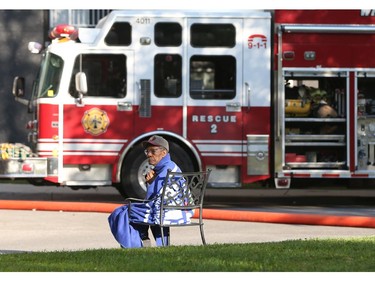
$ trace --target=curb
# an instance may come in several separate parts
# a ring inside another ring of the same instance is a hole
[[[121,206],[121,204],[107,203],[76,202],[39,201],[7,200],[0,200],[0,209],[17,210],[29,210],[52,211],[80,212],[89,212],[110,213],[117,207]]]
[[[203,209],[203,217],[206,219],[227,220],[236,221],[257,222],[270,223],[295,224],[314,225],[337,226],[352,227],[375,228],[375,217],[349,216],[342,216],[302,214],[291,214],[287,213],[265,212],[241,211],[225,210]]]
[[[342,216],[302,214],[295,214],[268,212],[240,211],[232,210],[204,209],[202,214],[204,219],[237,221],[250,222],[276,223],[289,224],[321,225],[330,226],[360,227],[367,228],[375,228],[375,217],[349,216]],[[77,202],[61,202],[39,201],[5,200],[0,200],[0,209],[17,210],[29,210],[52,211],[79,212],[87,212],[110,213],[116,208],[123,204],[105,203]],[[199,213],[197,211],[193,217],[194,218],[198,218]]]

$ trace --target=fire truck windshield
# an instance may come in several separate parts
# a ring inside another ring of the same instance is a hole
[[[42,62],[40,71],[40,75],[38,81],[36,98],[40,98],[51,97],[51,98],[56,96],[58,92],[61,76],[63,68],[63,62],[62,58],[54,54],[50,53],[46,53]]]

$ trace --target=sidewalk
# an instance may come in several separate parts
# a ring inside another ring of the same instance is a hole
[[[324,225],[375,228],[375,210],[372,205],[334,205],[347,200],[352,200],[353,196],[370,202],[374,201],[375,191],[359,190],[342,191],[338,190],[257,190],[243,189],[239,190],[227,189],[210,189],[206,191],[205,209],[203,216],[207,219],[258,222]],[[0,184],[0,209],[21,210],[67,211],[76,212],[101,212],[110,213],[118,206],[123,204],[123,199],[114,187],[102,187],[94,189],[73,190],[66,187],[36,186],[21,184]],[[321,205],[316,204],[322,204],[329,199],[331,204]],[[312,205],[300,205],[310,203]]]
[[[207,244],[222,243],[243,243],[274,242],[287,240],[335,237],[375,236],[375,211],[372,205],[339,206],[333,205],[324,206],[304,205],[300,203],[308,203],[308,196],[315,202],[325,192],[328,197],[339,196],[338,192],[310,191],[306,193],[300,190],[274,190],[269,193],[265,190],[254,191],[250,190],[240,190],[221,189],[221,190],[207,190],[207,204],[203,213]],[[62,187],[37,187],[29,185],[0,184],[0,253],[32,251],[53,251],[66,250],[70,251],[103,248],[115,248],[120,247],[111,235],[107,219],[112,210],[123,203],[123,199],[114,188],[110,187],[76,191]],[[198,227],[171,228],[171,245],[202,245]],[[287,199],[297,201],[282,205],[279,199],[291,193],[294,195]],[[366,198],[369,193],[357,191],[357,196]],[[342,193],[350,199],[350,194]]]
[[[112,248],[120,248],[111,233],[107,220],[109,213],[83,212],[45,211],[15,210],[0,210],[0,223],[1,227],[0,238],[0,255],[11,252],[46,251],[73,251],[89,249]],[[205,219],[205,236],[208,244],[223,243],[249,243],[272,242],[289,240],[336,237],[362,237],[375,235],[375,229],[370,228],[309,225],[231,221]],[[171,228],[171,245],[202,245],[198,227]]]

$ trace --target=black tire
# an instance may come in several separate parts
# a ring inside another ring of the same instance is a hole
[[[149,168],[150,168],[146,157],[144,154],[144,148],[140,145],[136,145],[129,153],[125,159],[121,171],[121,183],[116,187],[121,195],[125,198],[129,197],[140,198],[145,198],[146,192],[146,185],[144,181],[144,175]],[[190,155],[186,152],[179,146],[173,142],[169,141],[170,150],[171,158],[181,169],[181,170],[186,172],[190,171],[194,171],[194,164],[193,160]]]
[[[171,158],[180,168],[183,172],[190,172],[197,171],[198,169],[194,164],[195,162],[192,155],[191,155],[178,145],[172,142],[169,142]]]

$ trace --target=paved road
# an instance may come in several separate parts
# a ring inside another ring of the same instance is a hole
[[[116,248],[118,245],[110,232],[107,220],[109,213],[81,212],[35,211],[28,210],[0,210],[0,253],[7,253],[17,251],[41,251],[74,250],[101,248]],[[336,202],[337,195],[331,193],[324,196],[319,191],[300,193],[296,192],[290,196],[284,195],[293,193],[289,191],[277,191],[264,195],[263,191],[251,192],[246,190],[237,192],[235,196],[227,197],[234,194],[233,190],[207,191],[207,207],[212,208],[268,212],[303,213],[348,216],[358,216],[375,217],[375,212],[372,206],[373,195],[365,192],[357,191],[356,200],[349,204],[354,196],[346,196],[345,192],[341,192],[341,197],[345,199],[334,205],[327,201]],[[205,231],[208,244],[219,243],[243,243],[277,241],[300,239],[335,237],[375,236],[375,228],[310,225],[297,224],[267,223],[215,220],[205,219]],[[68,188],[44,187],[37,187],[26,185],[18,185],[0,184],[0,200],[21,200],[95,202],[121,203],[122,199],[116,190],[110,187],[86,190],[74,191]],[[187,227],[185,228],[173,228],[171,241],[172,245],[201,245],[198,227]]]

